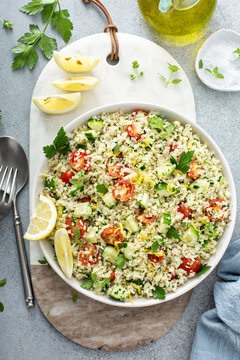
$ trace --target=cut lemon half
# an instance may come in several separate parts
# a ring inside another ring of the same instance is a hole
[[[88,76],[84,76],[80,77],[76,77],[64,79],[57,80],[51,83],[57,88],[66,91],[87,91],[92,89],[95,88],[98,82],[98,79],[94,77]]]
[[[174,3],[174,8],[177,10],[186,10],[191,8],[197,4],[200,0],[175,0]]]
[[[44,239],[52,232],[55,226],[57,217],[57,212],[54,204],[52,200],[44,195],[40,195],[39,199],[34,210],[34,212],[29,225],[27,231],[24,236],[25,239],[33,241],[36,241]]]
[[[69,112],[75,109],[79,104],[81,100],[81,93],[71,93],[69,94],[60,94],[54,95],[47,97],[33,97],[32,99],[34,103],[42,112],[55,115],[68,113]]]
[[[65,275],[70,279],[72,275],[73,267],[73,259],[71,245],[67,230],[64,228],[60,228],[62,229],[57,230],[55,234],[54,244],[56,256],[60,267]]]
[[[67,72],[74,73],[82,73],[90,71],[94,68],[95,68],[98,63],[100,59],[95,57],[88,56],[82,55],[68,55],[58,52],[54,51],[53,54],[56,64],[63,70]]]

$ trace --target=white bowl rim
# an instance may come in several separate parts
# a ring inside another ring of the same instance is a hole
[[[121,102],[117,103],[107,104],[93,109],[79,116],[64,127],[66,132],[70,132],[88,120],[92,116],[105,112],[114,112],[120,110],[126,112],[130,112],[136,109],[140,109],[148,111],[153,110],[162,113],[167,113],[174,118],[184,124],[190,124],[195,132],[204,137],[204,142],[208,143],[217,157],[221,160],[221,164],[229,183],[229,187],[231,191],[230,207],[231,211],[231,221],[229,222],[221,239],[227,236],[222,245],[215,254],[210,257],[209,262],[211,268],[205,273],[199,276],[194,277],[178,288],[176,292],[168,293],[164,300],[158,300],[146,298],[134,299],[133,303],[117,301],[106,295],[96,295],[93,291],[84,289],[80,287],[80,282],[74,278],[68,279],[62,272],[58,264],[48,252],[50,244],[47,239],[40,241],[40,246],[46,259],[56,273],[69,285],[74,289],[92,299],[109,305],[121,307],[134,308],[150,306],[173,300],[189,291],[202,282],[214,269],[218,264],[225,252],[231,239],[234,228],[236,217],[237,205],[235,185],[229,165],[222,152],[210,135],[198,125],[179,112],[170,109],[161,105],[145,102]],[[39,193],[39,175],[43,169],[47,169],[47,160],[43,155],[39,162],[39,166],[33,178],[32,197],[30,200],[30,209],[32,214],[37,197]],[[215,257],[214,262],[210,261]],[[125,111],[124,108],[130,108]]]

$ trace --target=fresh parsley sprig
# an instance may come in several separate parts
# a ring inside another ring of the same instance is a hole
[[[177,79],[171,80],[174,73],[175,73],[181,69],[178,66],[170,64],[169,62],[168,64],[168,68],[170,71],[170,75],[168,79],[161,74],[159,72],[159,74],[161,78],[165,83],[165,87],[167,87],[170,83],[175,84],[175,85],[180,83],[183,80],[181,79]]]
[[[139,64],[137,60],[136,60],[132,62],[132,67],[134,71],[134,74],[130,74],[130,76],[131,80],[136,80],[134,79],[139,80],[142,76],[143,78],[144,73],[143,71],[139,72],[138,70],[139,66]]]
[[[208,68],[205,68],[205,71],[209,72],[213,77],[220,79],[224,79],[224,75],[220,73],[219,74],[219,69],[220,68],[216,67],[212,70]]]
[[[183,152],[180,157],[179,162],[173,157],[170,158],[171,163],[176,165],[176,169],[180,171],[184,174],[186,174],[189,170],[189,164],[191,163],[193,155],[194,155],[194,151],[189,151],[187,152]]]
[[[67,154],[70,149],[70,143],[65,131],[63,127],[61,127],[56,136],[53,142],[53,144],[43,147],[43,151],[46,157],[49,159],[53,158],[57,153],[63,154]]]
[[[8,20],[0,18],[0,20],[1,20],[3,24],[3,28],[8,30],[12,30],[13,28],[13,24]]]
[[[27,62],[28,66],[30,69],[34,68],[38,59],[38,55],[35,46],[37,45],[47,59],[51,59],[53,51],[57,49],[57,43],[55,39],[47,36],[45,33],[50,23],[62,37],[66,44],[72,35],[71,30],[74,28],[72,23],[68,18],[70,13],[65,9],[61,9],[59,0],[33,0],[26,5],[20,8],[21,11],[30,15],[34,15],[41,12],[42,21],[46,24],[42,32],[37,25],[29,25],[30,32],[28,32],[18,39],[18,45],[14,46],[11,50],[15,55],[12,66],[12,70],[23,68]],[[58,5],[58,10],[55,9]]]

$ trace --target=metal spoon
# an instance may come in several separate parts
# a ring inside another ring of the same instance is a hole
[[[21,222],[17,207],[16,198],[17,195],[25,185],[28,179],[29,173],[28,161],[24,150],[20,144],[13,138],[9,137],[0,137],[0,164],[4,166],[8,166],[14,169],[18,169],[17,178],[16,190],[13,197],[13,202],[14,224],[19,257],[26,302],[28,308],[34,306],[34,300],[31,280],[29,270],[24,242]]]

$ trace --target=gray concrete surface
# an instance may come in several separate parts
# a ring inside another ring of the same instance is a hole
[[[213,287],[216,280],[216,271],[195,289],[192,297],[182,317],[164,337],[149,345],[135,350],[122,353],[110,353],[91,350],[77,345],[65,338],[52,327],[41,312],[37,305],[32,309],[26,309],[23,298],[23,293],[11,215],[0,222],[0,278],[7,277],[7,286],[0,288],[0,300],[5,304],[5,311],[0,314],[0,359],[7,360],[37,360],[50,359],[54,360],[73,359],[110,359],[117,360],[127,358],[132,360],[139,359],[184,360],[189,358],[192,343],[198,318],[206,310],[213,306]],[[239,147],[240,131],[240,100],[239,93],[221,93],[208,89],[199,81],[194,70],[194,60],[198,49],[202,43],[203,39],[194,44],[183,47],[175,47],[165,46],[156,32],[150,29],[140,14],[136,0],[103,0],[109,10],[120,31],[139,35],[152,40],[164,46],[176,59],[183,67],[190,79],[196,99],[197,121],[212,136],[222,149],[231,167],[234,176],[239,201],[240,173],[240,151]],[[27,16],[18,11],[18,7],[23,5],[26,1],[0,0],[0,16],[12,20],[14,24],[14,31],[10,32],[0,29],[0,107],[3,117],[0,123],[0,135],[9,135],[15,137],[24,147],[28,152],[29,136],[29,110],[32,93],[36,80],[47,61],[41,56],[36,67],[32,72],[27,69],[21,71],[11,72],[11,65],[12,56],[8,49],[16,44],[17,38],[27,30],[27,24],[36,23],[42,24],[39,18]],[[84,36],[102,31],[105,24],[105,19],[93,5],[84,5],[82,0],[62,1],[63,6],[69,9],[74,25],[72,41]],[[240,8],[240,0],[220,0],[210,27],[209,33],[222,28],[230,28],[240,33],[240,24],[239,20]],[[28,187],[19,196],[19,207],[21,212],[24,230],[28,223]],[[240,230],[240,223],[238,218],[232,240],[237,240]],[[64,46],[63,42],[57,35],[59,48]]]

